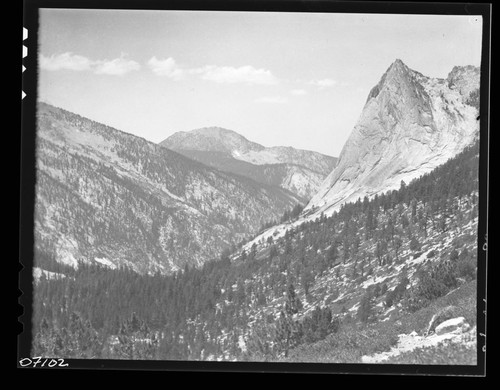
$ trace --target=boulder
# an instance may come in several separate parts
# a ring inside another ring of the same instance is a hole
[[[466,322],[464,317],[457,317],[445,321],[441,323],[435,328],[435,334],[440,335],[447,333],[461,333],[467,331],[471,326]]]

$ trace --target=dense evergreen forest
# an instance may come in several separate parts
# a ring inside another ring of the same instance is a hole
[[[392,321],[422,309],[455,288],[476,278],[476,259],[478,187],[478,141],[454,158],[431,172],[409,183],[402,182],[400,189],[345,205],[330,217],[323,216],[288,230],[284,237],[277,239],[270,238],[247,251],[227,252],[197,268],[187,266],[173,275],[140,274],[126,268],[112,269],[94,264],[80,263],[76,269],[56,262],[47,252],[37,250],[34,265],[45,270],[35,282],[33,313],[33,356],[80,358],[207,360],[278,360],[286,358],[294,349],[308,345],[349,327],[369,325],[387,317]],[[302,210],[298,207],[282,216],[281,222],[295,219]]]

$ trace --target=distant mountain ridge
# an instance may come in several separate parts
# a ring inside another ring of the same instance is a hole
[[[266,148],[261,145],[250,141],[243,136],[234,131],[219,127],[203,127],[205,128],[195,129],[187,132],[185,131],[176,132],[160,143],[161,145],[171,149],[208,151],[232,153],[235,150],[245,153],[249,151],[260,151]]]
[[[35,248],[60,262],[75,266],[78,261],[100,263],[116,267],[126,265],[139,272],[158,272],[169,273],[187,265],[197,266],[208,260],[219,256],[223,249],[231,247],[250,234],[254,234],[264,223],[277,218],[300,202],[300,198],[285,190],[211,168],[141,138],[125,133],[56,107],[40,102],[37,113],[37,173],[35,215]]]
[[[208,127],[185,132],[176,132],[159,144],[215,168],[248,177],[260,182],[284,188],[307,200],[313,196],[321,183],[334,167],[338,159],[316,152],[281,146],[273,147],[266,147],[251,141],[234,131],[217,127]]]

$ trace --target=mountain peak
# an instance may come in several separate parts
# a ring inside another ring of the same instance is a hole
[[[385,81],[389,81],[395,77],[406,77],[410,72],[410,70],[406,64],[400,59],[396,59],[389,67],[386,72],[386,73],[383,78]]]
[[[404,63],[401,59],[397,58],[390,66],[389,68],[407,68],[406,64],[404,64]]]
[[[297,175],[288,177],[286,186],[292,185],[297,188],[303,185],[309,188],[316,190],[322,180],[331,172],[337,161],[335,157],[308,150],[299,149],[289,146],[279,146],[267,147],[251,141],[234,131],[218,127],[206,127],[186,132],[174,133],[159,144],[164,147],[198,160],[220,169],[244,175],[259,170],[268,169],[266,175],[272,171],[281,172],[288,170],[307,172],[308,177],[322,177],[318,181],[318,185],[309,183],[305,180],[298,180],[302,183],[292,184],[297,181]],[[277,167],[284,164],[294,165],[294,168]],[[309,198],[314,194],[308,192],[305,197]],[[256,168],[264,165],[269,167],[265,168]],[[231,160],[232,167],[228,165]]]
[[[184,133],[194,133],[198,134],[215,135],[229,134],[230,133],[240,135],[236,132],[222,127],[216,126],[207,126],[209,127],[204,127],[192,130],[188,132],[181,132]]]
[[[448,75],[447,80],[449,88],[458,90],[463,97],[467,98],[470,94],[470,93],[478,89],[480,82],[480,68],[470,65],[465,66],[457,66],[453,67],[452,71]]]
[[[474,67],[455,67],[448,77],[448,84],[444,80],[432,79],[408,68],[401,60],[397,59],[387,70],[379,82],[370,92],[367,103],[341,153],[335,169],[324,182],[321,188],[305,209],[305,212],[316,210],[332,212],[343,203],[389,190],[399,188],[401,180],[407,182],[443,163],[461,151],[475,139],[478,130],[477,109],[471,94],[479,89],[479,70]]]
[[[410,69],[404,64],[402,60],[396,59],[388,68],[381,78],[377,85],[374,86],[368,95],[367,102],[371,99],[377,97],[382,90],[385,86],[391,83],[399,82],[402,80],[407,80]]]
[[[192,150],[207,151],[231,153],[235,150],[244,151],[252,150],[259,151],[265,148],[261,145],[250,141],[240,134],[234,131],[219,127],[213,126],[191,130],[187,132],[183,131],[175,133],[160,143],[163,146],[175,150]]]
[[[479,72],[479,67],[477,67],[473,65],[466,65],[462,66],[454,66],[448,76],[448,78],[458,73],[477,72]]]

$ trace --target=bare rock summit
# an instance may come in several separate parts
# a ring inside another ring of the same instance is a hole
[[[372,88],[360,117],[342,151],[336,167],[325,180],[317,193],[311,200],[304,211],[305,215],[316,216],[323,212],[329,216],[343,204],[366,196],[370,198],[389,190],[398,189],[403,181],[407,183],[439,166],[471,144],[479,134],[478,107],[480,69],[472,66],[454,67],[446,79],[431,78],[411,69],[398,59],[387,70],[377,85]]]

